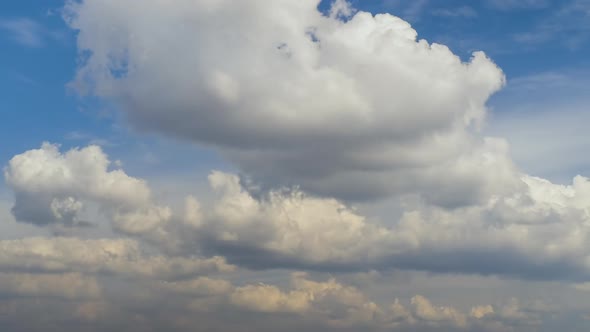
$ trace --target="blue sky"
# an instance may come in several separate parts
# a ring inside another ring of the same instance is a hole
[[[317,8],[313,0],[178,0],[172,1],[148,0],[19,0],[0,4],[0,165],[0,330],[52,331],[75,326],[101,331],[161,329],[171,331],[274,331],[278,325],[286,331],[432,331],[543,332],[588,330],[590,313],[590,157],[590,93],[590,0],[322,0]]]
[[[1,87],[3,91],[1,106],[7,116],[1,125],[1,139],[9,144],[4,145],[0,152],[0,161],[4,164],[15,154],[39,145],[42,141],[57,142],[66,148],[85,145],[90,143],[103,145],[112,152],[115,158],[132,155],[128,162],[139,167],[138,172],[158,171],[159,160],[170,162],[171,157],[178,170],[198,168],[204,162],[216,163],[216,157],[209,152],[182,145],[177,142],[168,144],[164,141],[155,142],[152,136],[132,135],[110,104],[91,98],[81,98],[67,86],[75,75],[78,61],[75,32],[68,28],[61,16],[63,1],[28,1],[8,2],[2,6],[0,41],[2,50],[0,69],[2,73]],[[190,150],[193,155],[188,159],[180,157]],[[149,169],[142,168],[142,164],[147,164]]]

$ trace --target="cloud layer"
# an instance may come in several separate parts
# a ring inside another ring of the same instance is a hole
[[[433,205],[412,195],[406,195],[401,199],[399,217],[384,216],[369,218],[337,199],[312,196],[297,189],[282,188],[254,196],[236,175],[215,171],[209,177],[211,193],[203,198],[207,205],[192,195],[173,205],[185,207],[173,209],[149,198],[150,189],[146,181],[128,176],[122,170],[106,171],[107,157],[99,147],[93,146],[61,153],[54,145],[44,144],[41,149],[28,151],[13,158],[5,172],[7,182],[13,186],[17,198],[13,212],[17,220],[28,222],[21,213],[27,207],[53,214],[51,219],[36,224],[61,223],[65,226],[77,226],[71,222],[63,223],[55,214],[64,212],[55,209],[55,202],[62,202],[64,197],[80,206],[97,204],[102,207],[96,212],[111,220],[110,225],[115,231],[140,237],[166,252],[183,255],[205,254],[225,256],[234,264],[257,269],[274,268],[355,271],[405,269],[450,273],[488,274],[533,279],[588,281],[590,277],[589,250],[585,244],[590,235],[587,224],[590,220],[590,179],[578,175],[569,186],[557,185],[543,179],[521,174],[519,189],[504,195],[495,195],[478,205],[449,209]],[[116,176],[119,182],[116,186],[109,186],[109,176]],[[137,185],[140,195],[133,195],[132,187]],[[99,160],[103,163],[86,163],[87,160]]]
[[[133,175],[97,145],[64,149],[50,142],[13,156],[3,170],[5,182],[15,195],[11,212],[18,224],[6,223],[5,227],[19,227],[24,223],[53,235],[0,240],[0,331],[61,330],[72,325],[86,331],[360,331],[540,331],[541,326],[562,313],[550,306],[514,298],[466,299],[463,294],[440,295],[445,284],[425,287],[425,293],[399,296],[386,286],[400,275],[468,276],[483,283],[493,278],[514,286],[517,280],[585,289],[590,279],[590,178],[578,175],[566,186],[523,173],[512,161],[506,140],[479,134],[488,114],[486,102],[506,82],[502,71],[481,51],[464,62],[445,46],[420,40],[410,24],[395,16],[357,11],[346,1],[338,0],[323,14],[318,8],[320,0],[215,0],[177,0],[173,4],[155,0],[68,0],[63,12],[68,25],[76,30],[80,62],[71,85],[81,96],[90,95],[115,106],[132,127],[208,147],[224,156],[238,172],[210,171],[207,188],[194,188],[195,195],[160,193],[157,183]],[[515,8],[515,1],[489,1],[501,9]],[[381,278],[378,285],[365,281],[373,277]],[[568,313],[568,319],[585,313]]]
[[[513,325],[535,326],[538,313],[525,311],[516,300],[506,304],[473,306],[467,313],[449,305],[437,306],[420,294],[403,301],[396,298],[386,303],[374,302],[358,288],[338,281],[334,278],[318,281],[301,272],[291,274],[290,286],[279,286],[263,283],[244,283],[237,285],[227,279],[237,272],[220,261],[205,260],[191,264],[177,259],[139,258],[129,246],[131,242],[106,239],[85,241],[61,238],[28,238],[17,241],[0,241],[3,255],[0,265],[0,270],[8,269],[14,272],[0,272],[0,310],[9,317],[16,318],[20,312],[42,315],[40,310],[48,310],[51,314],[17,325],[35,330],[39,328],[36,324],[45,323],[51,332],[53,326],[62,326],[64,317],[72,324],[88,326],[91,331],[117,329],[131,322],[137,331],[150,331],[149,325],[181,331],[193,330],[197,322],[230,331],[243,330],[229,324],[224,329],[223,316],[228,314],[236,322],[243,322],[252,328],[273,329],[273,315],[281,320],[298,321],[289,331],[303,325],[311,330],[368,328],[372,330],[394,329],[407,330],[427,330],[431,328],[441,328],[449,330],[466,330],[477,328],[487,331],[509,331]],[[270,322],[257,321],[256,317],[270,317]],[[0,319],[0,326],[4,326],[13,320]],[[50,305],[50,309],[37,307],[41,304]]]

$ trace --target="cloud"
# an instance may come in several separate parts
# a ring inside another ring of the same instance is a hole
[[[213,279],[206,277],[198,277],[200,278],[170,282],[166,282],[160,285],[166,291],[190,297],[221,295],[231,292],[233,286],[229,281],[221,279]]]
[[[496,9],[503,10],[520,10],[524,9],[528,10],[535,9],[540,9],[545,8],[549,6],[551,2],[550,0],[487,0],[488,5]]]
[[[455,309],[451,307],[436,307],[426,298],[422,296],[416,296],[411,299],[411,303],[413,307],[413,311],[417,318],[426,322],[431,323],[440,324],[440,322],[448,322],[453,323],[459,326],[466,326],[466,317]]]
[[[478,16],[478,13],[472,7],[466,6],[454,8],[453,9],[443,8],[436,9],[431,12],[432,15],[436,16],[454,18],[460,17],[467,18],[474,18]]]
[[[571,0],[573,1],[560,2],[558,7],[527,31],[520,32],[513,35],[513,39],[520,44],[528,47],[532,47],[545,44],[552,42],[557,45],[566,47],[573,51],[588,42],[588,34],[590,31],[590,26],[587,21],[590,15],[590,2],[586,0]]]
[[[33,314],[37,318],[29,321],[29,330],[35,323],[58,327],[64,324],[83,324],[97,330],[109,330],[106,326],[119,326],[130,319],[137,320],[135,331],[150,331],[149,326],[159,326],[178,331],[193,330],[203,324],[220,327],[224,325],[222,317],[230,316],[248,326],[258,326],[263,330],[273,327],[273,321],[299,321],[312,330],[363,328],[376,331],[390,328],[419,331],[430,328],[445,328],[450,331],[501,326],[505,329],[490,329],[490,331],[509,331],[508,327],[517,324],[526,326],[536,321],[536,314],[524,308],[515,300],[504,306],[486,304],[473,307],[470,314],[448,305],[437,306],[424,296],[415,296],[404,304],[400,299],[391,299],[385,303],[376,302],[360,289],[331,278],[321,281],[312,280],[308,274],[299,272],[292,273],[289,287],[244,281],[236,285],[225,278],[241,274],[218,258],[184,260],[178,257],[154,257],[138,252],[137,243],[131,240],[115,239],[87,240],[71,238],[29,238],[18,240],[0,240],[0,312],[3,316],[0,326]],[[226,331],[241,331],[240,327],[227,326]]]
[[[185,232],[185,241],[200,243],[206,250],[227,256],[234,263],[258,268],[289,267],[326,270],[413,269],[447,273],[494,274],[528,279],[569,280],[587,280],[590,276],[590,266],[586,263],[589,252],[583,244],[589,235],[584,226],[588,219],[586,202],[590,191],[590,179],[578,175],[569,186],[557,185],[543,179],[522,175],[524,188],[507,196],[493,197],[483,205],[451,210],[413,201],[408,197],[399,220],[383,220],[389,227],[371,220],[351,208],[334,199],[311,197],[299,191],[274,191],[262,198],[255,198],[244,189],[235,175],[213,172],[209,181],[219,196],[210,208],[199,207],[198,216],[191,224],[195,235]]]
[[[82,275],[73,273],[57,274],[30,274],[0,273],[0,294],[7,296],[30,297],[61,297],[67,299],[83,299],[88,298],[90,299],[99,297],[101,291],[97,282],[92,278],[86,277]]]
[[[17,220],[38,225],[54,225],[77,226],[90,224],[80,218],[87,206],[98,205],[100,210],[110,218],[118,231],[135,234],[151,231],[168,222],[170,215],[169,207],[153,205],[150,190],[145,181],[129,176],[119,168],[111,169],[111,162],[99,146],[92,145],[81,149],[72,149],[62,154],[57,146],[44,142],[40,149],[34,149],[13,157],[3,172],[7,184],[14,190],[16,199],[12,211]]]
[[[64,273],[71,272],[95,275],[113,275],[134,280],[140,279],[175,280],[203,275],[234,271],[235,267],[226,263],[225,259],[221,257],[213,257],[209,258],[150,255],[144,253],[138,242],[130,239],[108,239],[88,240],[61,237],[51,238],[36,237],[13,240],[0,240],[0,271],[12,272],[17,271],[29,273]]]
[[[404,269],[446,273],[461,273],[505,276],[532,279],[587,281],[590,276],[590,267],[586,262],[589,252],[582,244],[589,235],[583,226],[588,220],[585,203],[590,193],[589,179],[578,175],[570,186],[556,185],[546,180],[518,173],[497,174],[498,179],[517,177],[521,184],[503,195],[493,195],[480,204],[449,209],[428,202],[439,201],[448,197],[434,197],[425,200],[411,193],[401,197],[399,217],[367,218],[349,205],[334,198],[318,197],[294,188],[275,189],[267,193],[253,194],[237,175],[212,171],[209,181],[212,192],[203,204],[193,196],[186,197],[183,211],[156,204],[151,199],[147,181],[130,177],[122,170],[108,171],[108,157],[96,146],[73,150],[62,154],[52,145],[45,144],[41,149],[28,151],[13,158],[5,171],[7,181],[16,191],[16,204],[21,208],[44,209],[56,218],[63,215],[72,220],[81,208],[84,199],[100,203],[108,211],[105,215],[115,230],[136,236],[172,255],[192,256],[196,253],[225,256],[231,263],[256,269],[284,268],[329,271],[355,271]],[[111,272],[117,268],[133,277],[149,273],[190,275],[199,262],[184,258],[135,258],[147,267],[143,270],[141,264],[122,266],[124,261],[111,260],[96,271]],[[128,252],[139,255],[137,244],[129,241],[114,245],[123,257]],[[485,153],[475,150],[474,154],[484,165],[495,157],[495,152]],[[84,243],[63,241],[65,247],[85,248]],[[36,256],[25,256],[21,258],[38,265]],[[81,264],[75,259],[58,264]],[[46,207],[33,203],[46,201],[51,203]],[[18,201],[24,191],[28,200]],[[141,194],[133,196],[134,187]]]
[[[230,6],[224,2],[179,2],[177,6],[162,8],[150,0],[138,8],[130,1],[88,1],[67,5],[68,23],[78,31],[78,49],[88,55],[72,84],[80,91],[117,102],[135,127],[208,145],[220,151],[243,170],[243,177],[213,172],[209,183],[220,195],[210,208],[190,198],[183,224],[194,226],[194,232],[179,232],[180,245],[226,256],[232,263],[257,268],[273,267],[353,270],[402,268],[448,273],[494,274],[531,279],[587,279],[590,274],[585,247],[571,244],[587,237],[583,228],[587,218],[581,203],[586,197],[587,178],[577,176],[568,188],[523,174],[514,166],[505,140],[478,135],[477,130],[485,119],[487,98],[505,83],[501,70],[480,51],[465,64],[445,46],[416,39],[417,34],[407,22],[387,14],[373,15],[360,11],[345,20],[324,16],[317,10],[317,1],[292,2],[280,1],[264,6],[253,0]],[[378,224],[359,214],[345,202],[385,198],[396,194],[402,205],[401,217]],[[169,210],[146,208],[114,223],[132,233],[137,225],[152,225],[151,220],[178,220]],[[342,2],[332,9],[352,14]],[[113,29],[98,29],[98,22],[108,22]],[[212,22],[226,22],[223,29]]]
[[[263,316],[272,320],[273,315],[280,315],[284,319],[289,316],[319,327],[336,329],[361,328],[372,330],[394,329],[404,331],[424,331],[430,329],[444,329],[450,331],[470,330],[499,331],[509,331],[513,325],[523,328],[536,325],[538,318],[538,312],[529,307],[522,305],[515,299],[499,305],[481,305],[472,307],[468,313],[448,305],[436,305],[426,297],[417,294],[405,303],[396,298],[386,303],[378,303],[371,300],[366,294],[356,287],[345,284],[333,278],[321,281],[312,280],[306,273],[296,272],[291,275],[290,287],[282,287],[263,283],[235,286],[221,280],[205,279],[201,278],[190,283],[197,284],[201,290],[196,293],[192,293],[191,288],[187,288],[187,294],[196,294],[197,298],[191,303],[190,308],[196,312],[209,311],[213,314],[217,311],[233,312],[237,317],[239,312],[244,312],[252,317]],[[170,284],[163,290],[176,292],[177,285]]]
[[[375,302],[361,290],[332,278],[318,281],[300,272],[292,274],[289,286],[281,287],[264,283],[235,285],[225,280],[202,277],[192,280],[143,284],[139,298],[123,289],[113,293],[106,288],[97,294],[100,287],[93,278],[75,274],[55,275],[10,275],[0,274],[0,293],[8,286],[8,292],[0,300],[0,312],[3,316],[0,326],[15,323],[20,327],[26,326],[30,330],[37,330],[43,325],[51,331],[65,325],[86,326],[92,331],[110,331],[131,324],[134,331],[151,331],[155,327],[178,331],[200,331],[208,327],[221,328],[225,331],[242,331],[245,326],[263,331],[270,331],[282,324],[285,331],[294,331],[303,326],[310,331],[351,331],[361,328],[371,331],[394,329],[402,331],[429,331],[433,329],[442,329],[446,331],[510,331],[516,325],[522,329],[534,325],[536,314],[515,300],[505,305],[478,305],[465,312],[450,305],[436,305],[428,298],[418,295],[405,301],[396,298],[382,303]],[[37,319],[24,320],[19,324],[17,320],[33,316]],[[134,282],[127,287],[132,289],[138,283]]]
[[[45,46],[46,40],[48,39],[59,40],[63,38],[63,34],[58,31],[52,31],[47,29],[36,21],[28,18],[13,18],[9,19],[0,19],[0,30],[3,30],[8,33],[13,40],[23,46],[33,48],[39,48]]]
[[[65,196],[73,194],[82,193],[86,196],[99,200],[118,202],[122,205],[131,206],[141,205],[149,200],[150,192],[148,187],[143,181],[130,177],[121,170],[109,170],[110,162],[99,146],[89,146],[82,149],[73,149],[62,155],[58,146],[44,142],[40,149],[34,149],[13,157],[4,171],[6,181],[17,191],[28,192],[57,192]]]
[[[473,305],[459,292],[445,299],[433,284],[423,295],[390,296],[391,289],[347,284],[348,272],[438,274],[450,278],[459,274],[496,275],[509,280],[574,282],[581,287],[590,279],[588,236],[590,179],[577,175],[569,185],[560,185],[520,172],[511,159],[507,141],[479,134],[487,116],[486,101],[505,83],[501,70],[480,51],[464,63],[445,46],[417,39],[417,34],[407,22],[388,14],[374,15],[354,10],[346,1],[338,1],[325,16],[318,11],[318,0],[177,1],[173,7],[156,0],[90,0],[67,2],[66,20],[78,33],[78,49],[83,58],[72,85],[81,94],[89,94],[115,104],[136,129],[155,132],[210,147],[238,166],[240,175],[213,171],[209,177],[210,193],[185,198],[184,203],[168,196],[167,204],[157,201],[147,181],[128,174],[97,145],[61,151],[59,146],[47,143],[13,157],[4,170],[4,178],[16,197],[12,212],[17,221],[51,228],[68,228],[72,237],[31,237],[0,241],[0,329],[58,331],[75,326],[87,331],[247,331],[361,331],[536,331],[550,315],[547,309],[518,300],[487,299]],[[386,198],[395,205],[382,213],[365,213],[368,204]],[[80,228],[106,221],[110,227]],[[289,283],[282,277],[292,272]]]
[[[24,18],[18,18],[20,19],[4,20],[0,22],[0,28],[10,33],[13,40],[24,46],[31,47],[40,47],[44,45],[42,34],[43,29],[38,23],[30,19]]]
[[[238,307],[252,312],[292,313],[321,321],[328,326],[337,327],[357,326],[376,327],[393,327],[399,325],[414,323],[411,313],[400,305],[389,308],[383,308],[370,300],[358,289],[340,283],[334,279],[319,282],[307,279],[305,275],[296,273],[292,277],[293,289],[285,291],[275,286],[263,284],[257,285],[249,285],[235,288],[229,296],[230,303]],[[398,321],[390,321],[390,312]]]
[[[417,34],[407,22],[388,14],[373,15],[359,11],[345,22],[333,17],[325,17],[317,10],[318,1],[279,1],[267,6],[253,0],[238,4],[182,1],[171,7],[161,8],[158,1],[148,1],[137,7],[134,1],[99,1],[71,2],[67,7],[69,25],[78,31],[78,50],[87,56],[71,85],[82,94],[88,93],[118,103],[133,126],[141,130],[151,131],[196,142],[218,150],[256,182],[267,188],[296,185],[311,193],[349,200],[367,200],[414,191],[436,201],[453,191],[453,201],[439,204],[471,204],[501,189],[496,178],[485,178],[499,169],[513,167],[498,150],[498,161],[482,167],[469,151],[495,149],[495,145],[472,135],[485,116],[487,98],[504,84],[504,77],[500,69],[480,51],[465,64],[445,46],[416,39]],[[510,178],[498,181],[509,187]],[[106,21],[113,29],[100,29]],[[225,22],[222,29],[214,22]]]

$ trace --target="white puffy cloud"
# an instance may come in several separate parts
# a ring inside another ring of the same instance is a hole
[[[577,176],[571,186],[556,185],[546,180],[520,174],[520,185],[507,194],[492,196],[479,205],[451,209],[441,208],[422,200],[414,200],[412,195],[404,195],[400,219],[370,219],[337,199],[311,196],[299,190],[273,190],[257,198],[247,190],[236,175],[213,172],[208,179],[217,198],[204,207],[195,197],[187,197],[184,212],[178,213],[167,207],[153,204],[146,181],[127,176],[122,170],[108,171],[108,158],[100,148],[92,146],[60,153],[56,146],[45,144],[41,149],[29,151],[14,157],[5,170],[5,177],[16,193],[15,217],[22,217],[21,211],[36,214],[53,214],[52,222],[70,224],[77,219],[85,201],[101,204],[114,228],[127,234],[139,235],[172,254],[194,255],[199,252],[226,256],[232,263],[258,268],[272,267],[357,270],[399,268],[431,271],[505,275],[533,279],[552,279],[586,281],[590,276],[589,251],[585,243],[589,235],[586,224],[590,219],[590,208],[587,203],[590,189],[588,178]],[[96,267],[108,271],[118,270],[134,276],[154,273],[172,278],[176,275],[191,275],[200,263],[181,257],[167,259],[163,255],[140,259],[142,264],[126,264],[124,260],[108,260]],[[141,258],[136,242],[123,242],[117,248]],[[22,260],[31,260],[31,266],[42,267],[50,262],[35,256],[23,255]],[[81,241],[61,239],[64,247],[93,247]],[[474,158],[485,164],[496,155],[474,152]],[[80,259],[61,261],[69,253],[53,263],[63,267],[85,261]],[[439,201],[454,196],[452,192],[443,197],[435,197]],[[98,167],[89,160],[101,160]],[[131,195],[136,189],[141,195]],[[505,178],[500,169],[499,179]],[[52,244],[52,251],[60,247]]]
[[[68,196],[74,194],[83,193],[83,196],[101,200],[115,202],[125,205],[134,206],[143,204],[149,199],[150,191],[144,181],[129,176],[119,169],[109,170],[110,162],[99,146],[89,146],[82,149],[73,149],[63,154],[59,150],[58,145],[43,143],[40,149],[34,149],[13,157],[5,170],[5,179],[16,191],[31,192],[54,192],[61,195]]]
[[[86,1],[68,3],[66,18],[72,28],[78,30],[78,48],[84,59],[73,84],[81,93],[88,93],[117,102],[132,124],[138,128],[185,139],[217,148],[246,173],[265,186],[296,185],[309,192],[346,199],[359,200],[415,191],[442,205],[470,204],[519,183],[508,171],[513,168],[504,150],[495,142],[478,139],[472,133],[485,118],[487,98],[505,83],[500,69],[481,52],[476,52],[469,62],[464,63],[445,46],[417,39],[417,34],[407,22],[389,14],[355,13],[345,1],[336,1],[329,16],[323,16],[317,8],[319,0],[265,2],[260,0],[239,1],[178,1],[171,7],[156,1]],[[490,154],[484,163],[480,158],[481,154]],[[453,198],[450,202],[445,200],[451,193]]]
[[[112,221],[114,228],[122,232],[133,234],[140,234],[152,231],[164,226],[170,220],[171,214],[169,207],[156,205],[152,202],[150,189],[144,180],[132,177],[119,168],[111,169],[111,162],[99,146],[92,145],[82,148],[74,148],[62,153],[56,144],[43,143],[41,148],[27,151],[12,158],[4,170],[5,180],[15,193],[16,200],[12,212],[17,220],[38,225],[52,225],[56,224],[68,226],[85,225],[91,222],[81,219],[86,206],[98,205],[99,209]]]
[[[494,196],[482,205],[453,209],[445,209],[406,198],[400,219],[391,220],[386,215],[380,224],[337,200],[310,196],[297,190],[271,191],[268,195],[257,198],[243,188],[237,176],[214,171],[209,178],[211,186],[219,195],[210,208],[198,208],[199,216],[190,225],[195,235],[186,234],[206,249],[226,256],[233,262],[253,267],[304,267],[324,270],[339,269],[352,270],[401,268],[436,272],[492,274],[531,279],[585,280],[590,279],[590,249],[585,244],[590,236],[587,225],[590,220],[590,180],[581,176],[576,177],[570,186],[557,185],[545,180],[525,175],[520,177],[525,189],[506,196]],[[193,198],[188,206],[197,206]]]
[[[297,191],[289,193],[272,192],[268,198],[259,200],[253,197],[241,185],[239,179],[236,175],[218,172],[213,172],[209,177],[211,187],[220,195],[210,209],[204,209],[202,220],[196,227],[196,233],[205,244],[209,242],[218,247],[237,248],[236,255],[246,255],[252,250],[252,256],[261,258],[261,265],[267,259],[272,260],[272,252],[287,259],[333,264],[370,259],[372,248],[379,252],[386,245],[391,235],[387,229],[367,223],[364,217],[359,215],[335,199],[314,198]],[[271,255],[258,256],[257,251],[267,252]],[[268,261],[271,265],[281,262]],[[399,247],[405,246],[400,242]]]
[[[414,269],[437,272],[492,274],[530,279],[541,279],[587,281],[590,277],[589,250],[585,244],[590,234],[586,225],[590,219],[590,184],[587,178],[578,175],[570,186],[556,185],[546,180],[522,174],[518,175],[520,184],[508,193],[493,195],[478,205],[449,209],[430,204],[433,199],[440,201],[454,197],[453,192],[429,200],[417,199],[411,194],[402,196],[400,217],[368,218],[338,199],[313,196],[296,189],[275,190],[256,196],[245,187],[238,176],[214,171],[208,178],[216,197],[205,206],[192,196],[186,198],[184,211],[180,212],[152,202],[146,182],[126,175],[122,170],[107,171],[108,157],[95,146],[60,153],[55,146],[45,144],[40,150],[32,150],[14,157],[5,171],[5,177],[16,192],[15,217],[22,216],[16,210],[45,212],[54,214],[53,222],[76,220],[84,202],[99,203],[112,223],[113,228],[127,234],[137,235],[176,257],[157,256],[138,259],[142,264],[126,264],[124,260],[110,260],[97,266],[106,271],[118,270],[134,276],[154,273],[172,278],[176,275],[190,275],[201,264],[185,257],[201,253],[225,256],[234,264],[257,268],[310,268],[322,270]],[[477,151],[472,154],[482,165],[494,160],[496,154]],[[111,175],[121,182],[109,190],[92,187],[95,182],[108,182]],[[119,247],[141,258],[136,242],[123,242]],[[32,266],[43,266],[46,262],[35,256],[23,255],[23,260],[32,260]],[[84,248],[84,242],[62,239],[66,246]],[[118,189],[137,186],[142,198],[132,197],[130,189]],[[88,163],[74,160],[102,160],[102,167],[95,167]],[[494,183],[499,184],[506,177],[501,169]],[[78,264],[78,260],[58,261],[54,264]],[[473,170],[454,169],[457,173],[469,174]],[[64,176],[48,176],[53,172]],[[79,182],[90,183],[80,187]],[[47,202],[46,206],[34,203]]]

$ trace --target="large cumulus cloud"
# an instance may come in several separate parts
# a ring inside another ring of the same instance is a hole
[[[388,14],[372,15],[361,11],[343,21],[341,17],[353,14],[345,1],[339,1],[328,17],[318,11],[319,0],[279,1],[178,1],[168,7],[156,1],[86,1],[66,6],[66,16],[71,27],[78,30],[78,47],[84,59],[73,84],[78,90],[117,102],[130,122],[138,128],[182,138],[217,148],[246,173],[264,185],[298,185],[310,192],[347,199],[362,200],[410,191],[417,192],[442,205],[460,205],[475,202],[489,195],[518,185],[518,181],[509,174],[513,167],[499,141],[477,139],[472,134],[486,117],[485,101],[505,83],[501,70],[481,52],[475,52],[469,62],[463,62],[445,46],[417,39],[417,34],[407,22]],[[486,161],[479,157],[487,153]]]

